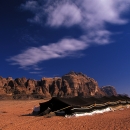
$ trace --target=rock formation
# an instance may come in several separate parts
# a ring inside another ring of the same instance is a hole
[[[91,96],[95,96],[99,97],[109,95],[117,95],[116,90],[112,87],[103,87],[100,89],[96,80],[87,76],[82,73],[71,72],[61,77],[47,78],[43,78],[39,81],[31,79],[22,78],[12,79],[11,77],[7,78],[4,78],[0,77],[0,94],[3,95],[11,95],[15,97],[17,95],[31,95],[35,96],[37,95],[41,95],[41,97],[54,97],[52,96],[66,97],[81,96],[86,97]],[[16,98],[22,98],[20,97],[22,96],[18,97]]]
[[[110,86],[105,86],[101,87],[101,89],[106,95],[110,96],[115,95],[113,96],[117,96],[117,94],[116,89],[112,86],[108,85]]]

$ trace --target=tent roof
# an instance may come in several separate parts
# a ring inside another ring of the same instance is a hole
[[[129,100],[130,102],[130,98],[129,97],[121,96],[110,96],[112,97],[108,97],[96,98],[92,97],[88,98],[78,97],[66,98],[62,98],[54,97],[50,100],[58,100],[70,106],[74,107],[78,107],[79,105],[79,107],[91,105],[95,103],[100,104],[107,102],[110,102],[108,101],[113,102],[120,100],[124,101],[125,100]]]

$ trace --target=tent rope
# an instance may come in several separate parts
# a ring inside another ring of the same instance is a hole
[[[73,106],[69,106],[55,111],[53,112],[56,112],[69,108]]]
[[[70,106],[63,108],[52,112],[50,113],[54,113],[68,108],[72,107],[73,106]],[[43,110],[43,112],[37,115],[38,116],[42,115],[44,112]]]

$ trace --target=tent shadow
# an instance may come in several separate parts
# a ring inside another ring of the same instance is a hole
[[[30,113],[28,114],[24,114],[20,116],[32,116],[36,117],[40,115],[37,114]]]
[[[45,118],[49,118],[55,116],[62,116],[62,117],[66,115],[63,113],[56,113],[50,112],[50,113],[45,115],[35,114],[30,113],[28,114],[24,114],[20,116],[30,116],[37,117],[44,116]]]
[[[56,112],[55,115],[58,116],[64,116],[67,115],[63,112]]]

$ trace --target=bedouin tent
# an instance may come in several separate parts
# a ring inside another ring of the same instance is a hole
[[[40,105],[40,111],[41,115],[45,115],[51,112],[55,112],[64,111],[66,115],[67,114],[78,113],[91,112],[95,110],[99,110],[104,109],[110,107],[122,105],[126,105],[130,104],[130,98],[126,96],[122,96],[120,95],[118,96],[105,97],[99,98],[92,97],[88,98],[79,97],[65,98],[53,97],[52,99],[48,101],[43,103],[39,103]]]

